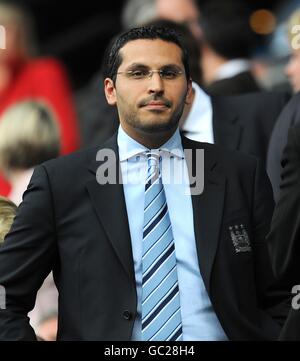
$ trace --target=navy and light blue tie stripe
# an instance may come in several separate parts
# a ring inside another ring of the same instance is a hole
[[[172,229],[163,185],[159,168],[159,153],[150,152],[146,152],[148,163],[148,173],[145,188],[145,199],[143,233],[143,248],[142,265],[143,269],[142,290],[142,339],[146,341],[178,341],[182,340],[182,328],[178,282],[174,242]]]

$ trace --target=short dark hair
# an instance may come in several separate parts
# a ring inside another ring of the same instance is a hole
[[[120,51],[128,42],[141,39],[148,39],[153,40],[158,39],[176,44],[182,51],[182,62],[183,62],[187,79],[188,80],[190,79],[190,75],[189,62],[187,51],[184,46],[179,34],[174,30],[166,27],[158,26],[152,26],[150,25],[131,29],[123,33],[117,37],[112,40],[105,53],[104,58],[102,69],[103,77],[112,79],[115,82],[118,69],[122,62],[122,56],[120,55]]]
[[[204,41],[218,54],[227,59],[242,58],[249,58],[255,45],[256,37],[254,33],[250,28],[249,19],[251,12],[248,6],[243,2],[231,0],[224,1],[216,0],[211,0],[202,6],[200,17],[200,24],[203,34]]]

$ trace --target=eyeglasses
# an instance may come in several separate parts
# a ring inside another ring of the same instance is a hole
[[[161,79],[166,80],[174,80],[178,78],[179,76],[183,74],[183,71],[175,69],[169,70],[171,69],[162,69],[158,70],[146,69],[144,70],[134,70],[117,72],[117,74],[125,74],[129,79],[136,80],[143,80],[148,78],[148,79],[152,78],[152,77],[154,73],[158,73],[159,74]]]

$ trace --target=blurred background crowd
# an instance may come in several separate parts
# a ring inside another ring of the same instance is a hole
[[[262,154],[254,150],[252,154],[261,156],[266,163],[276,196],[280,173],[280,159],[287,137],[287,129],[279,146],[272,150],[271,136],[276,120],[289,97],[300,90],[300,0],[125,0],[73,2],[66,2],[55,0],[22,0],[6,1],[0,0],[0,15],[1,35],[5,34],[5,48],[0,50],[0,194],[8,198],[18,206],[36,165],[62,154],[66,154],[81,148],[99,144],[112,135],[118,126],[118,117],[115,109],[108,106],[104,97],[101,67],[106,48],[112,38],[121,31],[137,26],[163,21],[169,26],[179,26],[178,31],[182,33],[189,50],[193,81],[211,97],[234,96],[250,93],[279,92],[285,100],[279,103],[275,97],[269,100],[278,107],[262,141]],[[32,321],[40,336],[45,339],[55,339],[57,295],[50,276],[46,281],[44,294],[38,298]],[[244,113],[253,112],[251,98],[240,98]],[[182,129],[193,138],[193,124],[188,130],[182,124]],[[215,142],[219,143],[216,131]],[[235,139],[229,139],[232,145]]]

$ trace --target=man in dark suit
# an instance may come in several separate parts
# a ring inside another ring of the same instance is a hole
[[[300,306],[299,308],[300,274],[299,260],[300,254],[300,222],[299,218],[300,212],[300,124],[299,122],[290,128],[286,147],[284,150],[282,160],[282,181],[280,187],[280,191],[279,200],[276,206],[272,222],[271,231],[268,237],[271,251],[273,266],[277,277],[286,285],[291,292],[291,296],[295,297],[286,323],[282,331],[280,339],[285,340],[300,340]]]
[[[279,289],[274,282],[265,241],[273,208],[271,190],[267,177],[257,159],[208,144],[195,142],[179,136],[178,125],[185,102],[190,102],[191,88],[187,55],[174,31],[154,26],[131,30],[118,38],[108,53],[104,84],[106,97],[110,104],[117,104],[121,126],[116,135],[102,146],[86,150],[48,162],[36,168],[13,225],[0,251],[0,284],[6,289],[6,309],[0,309],[0,340],[34,340],[35,336],[28,322],[27,313],[33,307],[36,293],[43,280],[52,269],[59,292],[59,311],[58,340],[253,340],[276,339],[285,316],[285,289]],[[175,165],[174,170],[183,169],[184,181],[175,184],[166,181],[165,164]],[[204,175],[204,192],[194,191]],[[203,170],[199,157],[199,149],[203,149],[205,161]],[[124,182],[128,173],[133,179],[132,183]],[[134,182],[139,174],[143,182]]]
[[[273,189],[274,196],[276,203],[278,200],[280,195],[280,191],[281,175],[282,169],[281,162],[283,154],[283,151],[287,143],[289,129],[295,125],[295,124],[300,123],[300,109],[299,105],[300,99],[300,92],[299,94],[294,95],[289,102],[284,108],[280,114],[274,126],[270,139],[268,151],[267,156],[267,172],[269,176]]]

